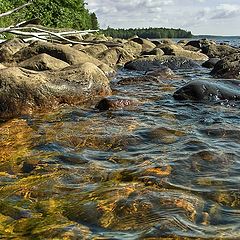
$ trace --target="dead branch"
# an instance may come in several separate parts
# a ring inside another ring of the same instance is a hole
[[[29,2],[22,5],[16,8],[11,10],[4,13],[2,13],[1,12],[0,17],[4,17],[9,15],[20,10],[21,9],[32,4],[32,0],[29,1]]]

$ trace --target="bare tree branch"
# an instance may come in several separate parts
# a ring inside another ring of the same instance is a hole
[[[32,0],[29,1],[29,2],[20,6],[16,8],[11,10],[4,13],[2,13],[1,12],[0,17],[4,17],[9,15],[17,11],[18,11],[23,8],[32,4]]]

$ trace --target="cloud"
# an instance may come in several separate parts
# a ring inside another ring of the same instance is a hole
[[[229,18],[233,18],[237,16],[239,16],[240,12],[240,5],[226,4],[221,4],[216,7],[216,13],[210,18],[212,19],[216,19]]]
[[[203,26],[207,29],[215,30],[215,27],[221,19],[228,19],[229,26],[221,30],[229,32],[231,30],[240,33],[239,27],[233,29],[230,20],[233,23],[240,22],[240,0],[210,0],[212,1],[204,0],[85,0],[88,4],[88,8],[96,13],[102,28],[104,28],[108,26],[116,28],[147,27],[162,27],[185,28],[189,30],[195,29],[198,32],[198,28],[204,29]]]

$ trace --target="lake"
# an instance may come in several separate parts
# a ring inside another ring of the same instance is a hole
[[[194,80],[212,80],[209,69],[197,68],[195,69],[174,71],[182,79],[166,80],[163,85],[152,83],[125,86],[117,84],[120,79],[131,76],[140,76],[145,73],[120,69],[111,84],[115,95],[137,99],[140,104],[122,109],[100,112],[93,106],[74,107],[64,106],[57,111],[46,114],[37,114],[33,116],[23,116],[0,124],[0,238],[5,239],[43,239],[152,239],[240,239],[240,102],[215,99],[208,102],[176,101],[173,97],[173,92],[188,82]],[[235,46],[240,46],[240,39],[217,39]]]

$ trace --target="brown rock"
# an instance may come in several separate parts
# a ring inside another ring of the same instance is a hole
[[[131,41],[129,41],[123,45],[123,49],[127,51],[130,54],[134,56],[139,56],[142,51],[142,45],[136,42],[129,40]]]
[[[3,69],[4,69],[7,67],[5,66],[4,65],[0,63],[0,70]]]
[[[23,42],[23,41],[17,38],[13,38],[15,39],[9,40],[5,42],[0,45],[0,62],[11,62],[14,54],[20,50],[28,45]]]
[[[137,43],[142,45],[142,51],[150,51],[152,50],[157,46],[149,40],[141,38],[135,37],[137,38],[132,38],[131,41],[133,41]]]
[[[127,52],[127,51],[120,47],[114,47],[112,48],[107,50],[101,53],[98,57],[98,59],[110,66],[113,67],[118,64],[120,65],[124,65],[125,63],[134,59],[134,57]]]
[[[83,49],[82,51],[91,56],[97,58],[98,55],[103,52],[107,50],[108,50],[107,46],[103,44],[94,44],[96,45],[89,46]]]
[[[102,63],[98,60],[88,55],[69,46],[60,44],[56,44],[45,42],[43,42],[37,41],[24,48],[19,51],[14,55],[14,59],[16,62],[20,62],[30,58],[39,54],[45,53],[51,56],[66,62],[70,64],[71,65],[81,64],[86,62],[90,62],[96,65],[100,65]]]
[[[232,79],[240,79],[240,53],[236,53],[231,55],[230,55],[217,62],[211,72],[212,75],[219,78]]]
[[[130,106],[135,105],[139,102],[135,99],[131,98],[127,98],[116,96],[111,96],[106,98],[105,98],[100,101],[96,106],[96,108],[102,111],[112,109],[119,109]]]
[[[71,66],[63,70],[52,72],[53,71],[38,72],[16,67],[12,67],[1,70],[0,81],[0,118],[9,118],[23,114],[28,114],[34,111],[49,111],[57,107],[62,104],[70,104],[77,105],[93,99],[97,97],[109,95],[111,92],[108,79],[100,69],[95,65],[91,63],[85,63],[78,66]]]
[[[63,61],[50,56],[47,54],[43,53],[32,57],[20,63],[19,62],[19,66],[25,68],[37,71],[53,70],[57,70],[62,69],[71,65]]]

